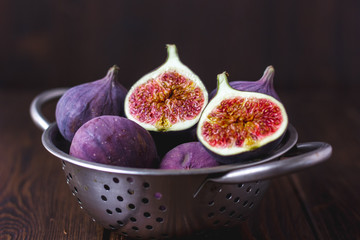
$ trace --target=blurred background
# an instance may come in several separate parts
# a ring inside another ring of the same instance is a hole
[[[273,65],[276,71],[275,84],[280,96],[286,91],[315,88],[330,88],[341,89],[360,85],[360,1],[351,0],[341,1],[330,0],[306,1],[265,0],[253,1],[240,1],[236,0],[220,1],[197,0],[197,1],[170,0],[148,1],[138,0],[126,1],[98,0],[47,1],[1,0],[0,8],[0,88],[23,89],[43,89],[72,86],[104,77],[108,69],[116,63],[120,68],[121,83],[128,88],[143,75],[161,65],[166,59],[165,45],[170,42],[177,45],[181,60],[199,76],[211,91],[216,85],[216,75],[226,70],[230,75],[230,80],[258,80],[268,65]]]

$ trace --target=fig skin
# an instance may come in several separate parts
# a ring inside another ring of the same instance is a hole
[[[67,141],[71,142],[76,131],[87,121],[95,117],[103,115],[113,115],[124,116],[124,101],[128,90],[118,82],[118,72],[119,68],[115,65],[108,70],[107,74],[104,78],[75,86],[67,90],[57,103],[55,115],[57,124],[60,132]]]
[[[103,116],[95,117],[81,126],[75,134],[70,147],[70,155],[81,159],[93,162],[124,167],[145,168],[157,168],[159,163],[157,154],[155,144],[149,132],[136,123],[123,117],[117,116],[105,115]]]
[[[274,67],[270,64],[265,70],[262,77],[259,80],[255,81],[230,81],[229,84],[231,87],[237,90],[244,91],[263,93],[271,96],[280,101],[280,98],[275,90],[274,85],[274,77],[275,71]],[[211,99],[216,95],[217,89],[216,87],[209,95],[210,100]]]
[[[177,146],[168,152],[163,158],[160,164],[160,169],[194,169],[212,167],[218,166],[220,165],[208,152],[202,145],[200,142],[187,142],[189,143],[184,143]]]

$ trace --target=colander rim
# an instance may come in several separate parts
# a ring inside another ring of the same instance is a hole
[[[50,124],[48,128],[43,132],[41,140],[44,147],[48,151],[53,155],[65,162],[68,162],[82,167],[105,172],[113,173],[137,175],[154,175],[165,176],[172,175],[176,176],[183,175],[191,175],[212,174],[228,172],[237,169],[250,167],[268,162],[281,156],[291,149],[297,142],[298,138],[298,133],[293,125],[289,124],[285,135],[280,145],[268,156],[258,159],[241,163],[222,165],[214,167],[195,169],[161,169],[139,168],[123,167],[91,162],[71,156],[57,147],[52,141],[53,137],[58,131],[56,122]]]

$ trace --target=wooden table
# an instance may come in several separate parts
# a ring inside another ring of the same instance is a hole
[[[274,179],[265,197],[250,221],[254,223],[251,227],[247,222],[236,228],[212,232],[202,238],[207,239],[331,239],[360,239],[360,112],[359,89],[331,89],[279,91],[283,101],[288,110],[291,123],[295,126],[299,134],[299,142],[314,141],[326,141],[334,147],[332,157],[324,163],[298,173]],[[90,219],[78,205],[67,186],[60,162],[43,148],[40,139],[42,133],[33,123],[29,115],[29,103],[41,90],[2,90],[0,92],[0,150],[1,154],[0,181],[0,239],[123,239],[110,231],[105,230]],[[189,239],[200,239],[193,236]]]

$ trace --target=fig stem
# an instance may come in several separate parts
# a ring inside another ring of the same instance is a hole
[[[115,80],[118,74],[119,68],[117,65],[113,65],[108,71],[108,72],[106,77],[112,80]]]
[[[275,70],[273,66],[271,65],[267,67],[264,72],[263,75],[259,81],[263,82],[267,82],[272,84],[275,72]]]
[[[227,88],[231,89],[231,88],[228,82],[228,74],[225,70],[223,73],[217,75],[217,85],[218,93],[220,89],[224,89]]]
[[[176,46],[175,44],[169,44],[165,45],[167,46],[168,62],[170,60],[179,60],[179,57]]]

